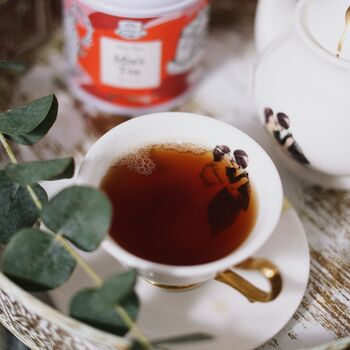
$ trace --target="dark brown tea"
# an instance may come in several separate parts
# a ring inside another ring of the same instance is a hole
[[[242,150],[231,151],[227,146],[217,146],[213,151],[190,144],[164,144],[150,146],[132,153],[117,161],[115,165],[109,169],[102,182],[101,187],[107,193],[113,204],[114,212],[110,235],[120,246],[135,255],[150,261],[172,265],[193,265],[207,263],[226,256],[240,246],[250,233],[255,223],[257,207],[255,195],[245,169],[248,163],[248,155]]]

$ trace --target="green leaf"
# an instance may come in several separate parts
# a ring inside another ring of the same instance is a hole
[[[3,269],[5,274],[24,289],[32,291],[41,291],[53,289],[62,285],[71,275],[75,267],[76,262],[61,244],[55,239],[56,235],[47,233],[33,228],[27,228],[20,231],[13,237],[6,248],[4,255]]]
[[[214,339],[215,338],[211,335],[206,333],[193,333],[191,334],[183,335],[165,338],[154,340],[150,343],[156,347],[160,345],[182,344],[191,343],[201,341],[206,341]]]
[[[101,192],[96,189],[88,187],[73,186],[65,189],[54,197],[42,210],[41,217],[46,226],[52,230],[63,235],[79,248],[85,251],[92,251],[96,249],[105,237],[110,225],[112,214],[112,207],[107,197]]]
[[[128,350],[148,350],[149,348],[150,347],[146,347],[140,342],[136,339],[133,339],[132,344],[131,342],[131,346],[129,346]],[[165,348],[160,348],[162,347],[158,348],[157,349],[166,350]],[[155,348],[152,347],[152,349],[155,349]]]
[[[0,61],[0,69],[7,70],[12,70],[20,72],[24,70],[25,68],[24,64],[20,62],[16,61]]]
[[[15,142],[27,145],[36,143],[38,141],[46,134],[56,120],[58,109],[58,103],[55,95],[49,95],[33,101],[21,106],[0,113],[0,132],[9,136]]]
[[[102,290],[101,288],[101,295],[103,295],[104,300],[112,304],[117,304],[121,300],[130,294],[133,290],[135,286],[137,278],[137,270],[133,269],[128,270],[128,271],[116,274],[105,280]]]
[[[44,137],[48,132],[56,120],[58,108],[58,104],[56,104],[49,113],[42,123],[29,133],[24,135],[16,136],[9,136],[9,137],[13,142],[25,145],[32,145],[36,143]]]
[[[128,350],[144,350],[144,348],[140,342],[136,340],[133,340],[132,344],[130,345],[132,346],[129,346]]]
[[[19,230],[22,228],[32,226],[39,216],[39,211],[36,207],[27,189],[24,187],[14,183],[8,178],[4,170],[0,170],[0,244],[6,244],[11,237]],[[43,188],[38,185],[34,185],[32,188],[42,203],[47,202],[47,196]]]
[[[14,164],[10,164],[6,166],[5,171],[8,177],[15,182],[22,185],[30,185],[42,180],[57,180],[67,178],[71,178],[74,174],[74,158],[66,158],[64,159],[51,160],[43,161],[36,161],[24,163]]]
[[[99,329],[122,336],[128,332],[128,328],[118,314],[116,306],[121,306],[134,321],[137,316],[139,308],[139,301],[135,292],[134,288],[136,281],[136,270],[131,270],[120,274],[116,274],[107,279],[101,288],[90,288],[84,289],[74,296],[71,302],[70,309],[71,316],[81,321]]]

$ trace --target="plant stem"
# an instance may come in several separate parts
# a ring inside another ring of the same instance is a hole
[[[0,140],[10,160],[13,164],[18,164],[18,162],[12,149],[11,148],[4,135],[0,132]],[[27,184],[26,188],[38,210],[40,210],[42,209],[42,205],[38,197],[31,186]]]
[[[35,205],[40,212],[42,209],[42,204],[40,200],[36,194],[33,189],[30,185],[27,185],[26,188],[30,195]]]
[[[126,311],[121,307],[117,305],[115,308],[118,314],[121,318],[123,321],[134,334],[137,339],[138,339],[139,343],[143,346],[145,350],[153,350],[152,346],[149,341],[135,324]]]
[[[103,284],[103,280],[99,276],[79,254],[61,235],[50,230],[48,230],[50,233],[55,235],[55,239],[61,243],[62,245],[68,252],[76,261],[77,263],[85,273],[94,283],[97,287],[101,287]],[[142,345],[145,350],[152,350],[152,346],[148,340],[123,308],[119,306],[116,306],[115,310],[128,328],[133,332],[135,336]],[[11,148],[4,135],[0,131],[0,140],[10,160],[14,164],[19,164],[12,149]],[[42,204],[40,200],[30,185],[27,185],[26,188],[38,210],[42,210]]]
[[[62,245],[70,254],[77,262],[78,264],[85,273],[85,274],[89,276],[92,281],[94,282],[97,287],[101,287],[103,285],[103,281],[98,275],[89,265],[76,251],[60,234],[56,234],[56,240],[60,242]]]
[[[103,281],[93,269],[89,265],[75,250],[61,235],[54,232],[51,232],[56,235],[55,239],[61,243],[64,248],[68,251],[82,269],[90,278],[96,285],[98,287],[102,287]],[[117,313],[126,325],[135,336],[138,340],[143,346],[145,350],[153,350],[150,343],[140,330],[135,324],[126,311],[120,306],[116,306],[115,309]]]
[[[0,140],[8,156],[12,163],[17,164],[18,162],[11,148],[4,135],[0,132]]]
[[[102,286],[103,282],[97,274],[78,253],[69,244],[61,235],[54,232],[50,231],[50,233],[55,234],[57,239],[64,247],[77,262],[78,264],[84,271],[94,282],[98,286]],[[11,147],[2,133],[0,133],[0,140],[9,158],[13,164],[18,164],[18,162]],[[40,200],[30,185],[27,185],[26,188],[30,195],[36,207],[41,210],[43,206]]]

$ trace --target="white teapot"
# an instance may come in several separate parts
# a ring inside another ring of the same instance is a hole
[[[288,156],[288,164],[299,174],[317,183],[331,187],[350,188],[350,9],[350,0],[259,0],[256,18],[256,43],[260,57],[256,67],[254,81],[254,94],[260,118],[280,149]]]

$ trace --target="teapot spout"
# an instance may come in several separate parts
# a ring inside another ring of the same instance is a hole
[[[259,0],[257,8],[256,16],[255,21],[255,40],[257,49],[259,53],[263,52],[275,39],[277,39],[286,24],[292,15],[298,1],[299,0]]]

